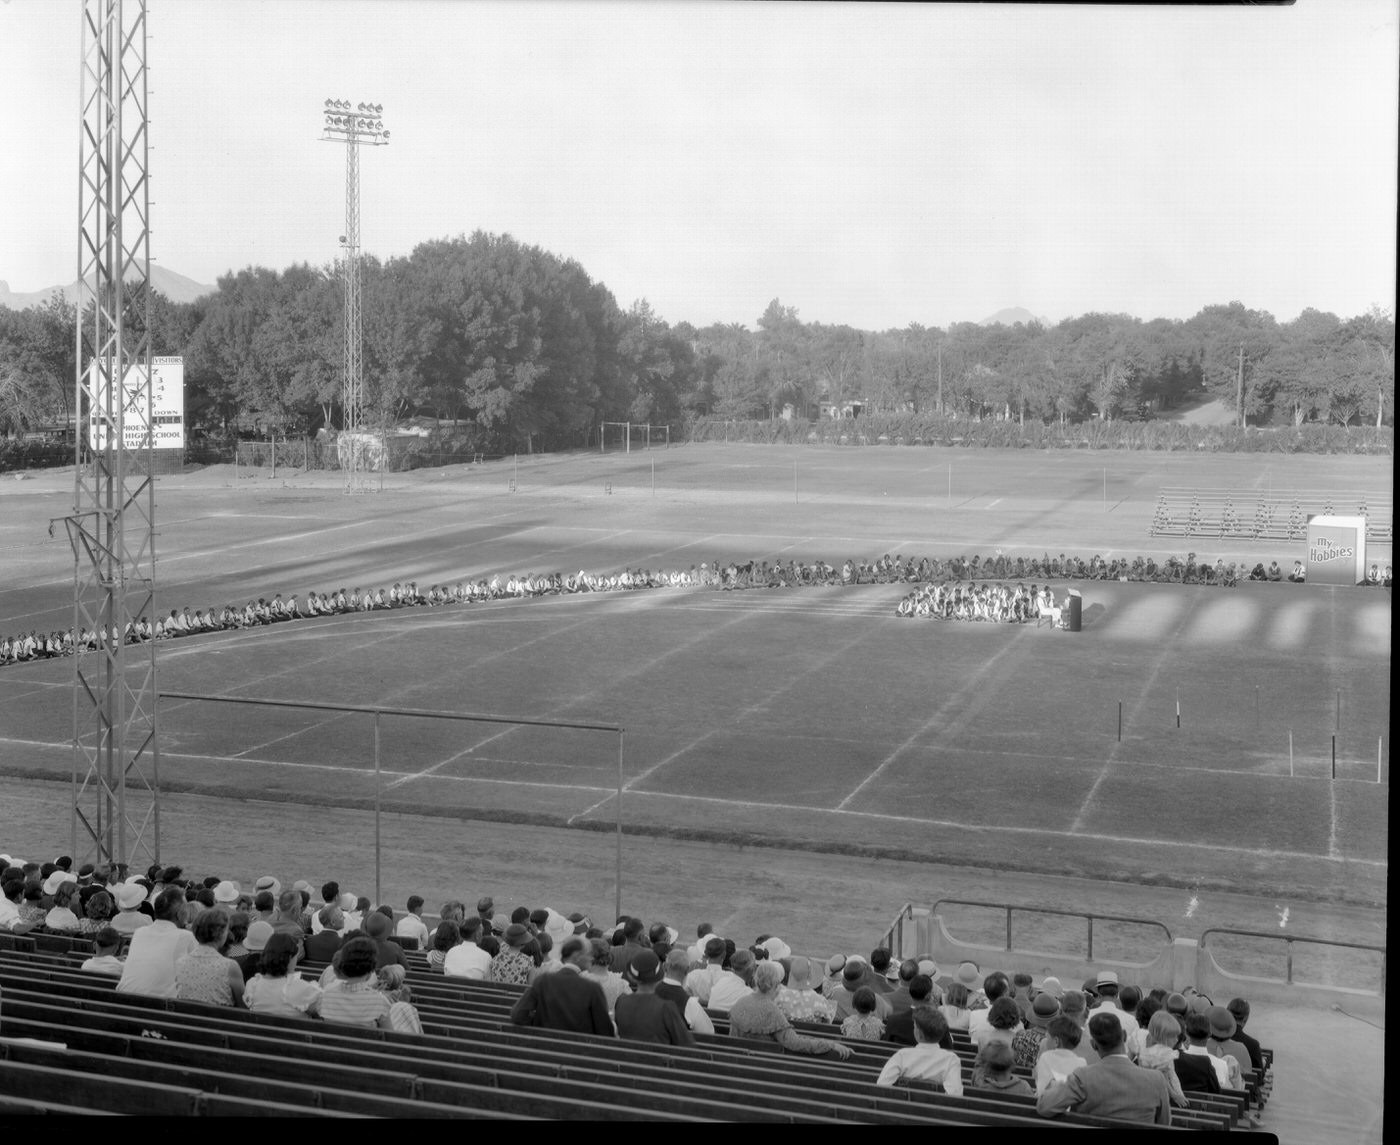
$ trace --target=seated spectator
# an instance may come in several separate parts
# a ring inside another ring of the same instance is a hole
[[[45,916],[43,924],[48,931],[76,933],[80,927],[80,920],[73,909],[78,903],[78,887],[76,881],[71,879],[63,871],[56,875],[64,880],[54,890],[53,906]]]
[[[0,930],[18,934],[26,933],[36,927],[38,923],[25,920],[21,914],[25,884],[22,874],[12,877],[5,877],[0,883]],[[5,875],[8,876],[12,868],[6,868]]]
[[[884,1040],[907,1046],[916,1044],[913,1013],[920,1008],[937,1008],[942,996],[931,976],[920,971],[909,984],[911,1008],[894,1012],[886,1021]],[[950,1033],[939,1043],[946,1049],[954,1049],[954,1044]],[[945,1029],[947,1024],[945,1017],[944,1022]]]
[[[709,1006],[712,985],[725,971],[724,964],[727,954],[727,944],[723,938],[713,934],[703,940],[703,965],[691,970],[687,976],[685,984],[688,992],[698,998],[703,1006]]]
[[[390,965],[400,965],[407,971],[408,961],[405,952],[398,944],[390,941],[389,937],[392,927],[390,920],[381,912],[376,911],[368,914],[363,925],[364,933],[375,942],[378,953],[378,968]]]
[[[37,927],[43,925],[47,910],[43,905],[44,895],[42,885],[36,881],[27,881],[24,886],[19,906],[20,922]]]
[[[875,976],[868,963],[858,957],[852,957],[846,961],[841,973],[841,985],[831,993],[830,997],[836,1007],[835,1019],[841,1023],[854,1012],[853,1002],[856,991],[863,986],[871,986]],[[876,1013],[882,1021],[889,1017],[893,1009],[892,1005],[886,995],[876,991]]]
[[[1187,1042],[1178,1047],[1178,1071],[1180,1076],[1183,1062],[1188,1063],[1186,1069],[1199,1065],[1192,1059],[1205,1058],[1211,1067],[1218,1090],[1231,1089],[1229,1067],[1223,1059],[1212,1054],[1208,1043],[1211,1029],[1210,1021],[1206,1014],[1192,1010],[1186,1017],[1183,1027]],[[1198,1075],[1194,1078],[1181,1077],[1183,1089],[1201,1089]]]
[[[811,969],[809,960],[803,956],[795,956],[791,959],[787,984],[780,988],[776,1000],[777,1007],[790,1021],[831,1022],[835,1014],[835,1004],[812,989],[810,979]]]
[[[1010,1047],[1016,1034],[1022,1027],[1019,1008],[1008,993],[1003,992],[995,999],[987,1012],[988,1016],[987,1021],[979,1026],[972,1034],[972,1040],[979,1049],[993,1041],[999,1041]]]
[[[1161,1009],[1151,1015],[1147,1028],[1145,1045],[1139,1055],[1138,1064],[1144,1068],[1156,1069],[1161,1072],[1167,1081],[1173,1105],[1177,1107],[1186,1107],[1189,1103],[1183,1091],[1175,1066],[1177,1056],[1176,1047],[1181,1035],[1180,1026],[1174,1017]]]
[[[1136,1019],[1132,1013],[1127,1011],[1120,1005],[1119,998],[1120,985],[1116,971],[1101,971],[1097,977],[1096,986],[1099,1002],[1089,1010],[1089,1019],[1100,1013],[1111,1013],[1119,1020],[1124,1030],[1125,1039],[1129,1039],[1137,1027]],[[1134,1009],[1141,992],[1135,992],[1133,1002]]]
[[[875,1013],[877,996],[871,987],[862,985],[855,993],[853,1000],[853,1013],[842,1022],[841,1029],[844,1037],[856,1040],[879,1041],[884,1037],[885,1025],[881,1018]]]
[[[184,892],[172,887],[157,898],[155,905],[156,920],[149,925],[141,927],[132,935],[121,979],[116,988],[120,992],[129,992],[171,998],[176,997],[176,965],[178,960],[199,946],[199,942],[191,932],[180,927],[176,921],[185,903]]]
[[[1241,998],[1233,998],[1226,1007],[1235,1020],[1236,1025],[1235,1040],[1243,1045],[1248,1055],[1251,1068],[1262,1071],[1264,1066],[1260,1043],[1245,1032],[1245,1027],[1250,1015],[1250,1007],[1248,1002]]]
[[[411,944],[404,947],[409,950],[428,949],[428,929],[422,918],[424,900],[420,895],[409,895],[406,905],[407,913],[395,926],[394,933],[397,937]]]
[[[799,1035],[777,1007],[776,996],[782,981],[782,967],[774,962],[763,962],[754,972],[754,990],[737,999],[729,1010],[731,1037],[773,1041],[789,1052],[823,1055],[834,1054],[843,1060],[850,1057],[851,1050],[841,1043]]]
[[[665,980],[656,987],[657,995],[670,1002],[678,1009],[692,1033],[714,1034],[713,1023],[697,998],[685,991],[684,982],[689,970],[689,954],[684,950],[674,946],[669,952],[664,963]]]
[[[961,1061],[958,1055],[939,1044],[949,1037],[947,1022],[940,1012],[930,1007],[915,1007],[912,1013],[915,1045],[899,1049],[886,1063],[875,1083],[880,1086],[893,1086],[899,1083],[929,1086],[955,1096],[962,1095]]]
[[[1092,1064],[1098,1060],[1091,1048],[1087,1034],[1088,1004],[1086,996],[1082,991],[1065,990],[1060,1000],[1061,1014],[1075,1022],[1081,1031],[1081,1038],[1074,1051],[1082,1058],[1085,1064]]]
[[[244,943],[249,925],[249,918],[245,912],[234,910],[229,914],[229,928],[225,947],[221,952],[227,957],[237,961],[246,955],[248,951]]]
[[[974,1001],[970,1006],[968,1033],[974,1043],[980,1046],[981,1040],[979,1036],[986,1027],[990,1019],[990,1010],[996,1001],[1011,994],[1011,985],[1009,977],[1003,971],[993,971],[982,980],[982,995],[985,999],[985,1005],[980,1007]]]
[[[1033,977],[1023,972],[1018,972],[1012,975],[1013,998],[1021,1012],[1023,1022],[1028,1023],[1032,1012],[1033,990]]]
[[[602,938],[584,939],[589,948],[589,961],[584,970],[584,976],[597,983],[604,993],[610,1015],[614,1010],[616,1000],[631,992],[631,987],[622,974],[611,970],[611,958],[614,947]]]
[[[1060,1015],[1059,1002],[1050,994],[1042,993],[1037,995],[1031,1005],[1031,1011],[1024,1028],[1015,1032],[1011,1042],[1014,1066],[1033,1070],[1039,1057],[1048,1027],[1051,1021]]]
[[[488,981],[525,985],[529,982],[536,965],[534,958],[524,949],[532,945],[533,939],[528,927],[521,923],[512,923],[505,929],[504,941],[499,953],[493,958],[487,977]]]
[[[911,1009],[913,1004],[909,994],[909,986],[913,979],[919,972],[917,960],[907,959],[900,962],[895,971],[894,988],[885,996],[891,1007],[891,1015]]]
[[[665,972],[655,953],[648,950],[638,954],[628,966],[626,975],[635,985],[636,993],[617,998],[615,1009],[617,1034],[620,1038],[671,1045],[695,1046],[695,1038],[677,1007],[657,993],[657,987],[662,983]],[[581,944],[581,940],[570,938],[567,945]]]
[[[1050,1020],[1047,1024],[1040,1054],[1034,1066],[1035,1089],[1038,1095],[1044,1093],[1052,1083],[1065,1081],[1073,1072],[1087,1065],[1087,1060],[1079,1051],[1082,1034],[1080,1026],[1071,1018],[1061,1015]]]
[[[324,983],[321,1000],[321,1018],[327,1022],[361,1027],[406,1030],[421,1029],[416,1010],[405,998],[395,998],[384,992],[376,970],[378,951],[373,940],[363,935],[349,937],[339,951]]]
[[[258,973],[262,955],[267,943],[275,932],[269,923],[263,920],[257,920],[249,923],[243,939],[242,945],[246,953],[236,959],[246,979]]]
[[[337,904],[332,903],[322,908],[315,916],[312,935],[304,939],[305,958],[309,961],[322,962],[329,962],[341,945],[345,922],[343,912]],[[430,953],[429,961],[432,966],[432,957]]]
[[[88,897],[84,909],[84,915],[79,924],[79,934],[85,936],[92,936],[109,927],[109,922],[116,910],[112,896],[104,890],[98,890]]]
[[[1208,1045],[1212,1056],[1225,1062],[1228,1070],[1228,1089],[1243,1089],[1243,1070],[1251,1068],[1247,1051],[1244,1046],[1234,1039],[1236,1021],[1225,1006],[1212,1006],[1205,1012],[1210,1026]]]
[[[492,957],[477,944],[482,925],[478,916],[464,919],[461,925],[462,931],[461,941],[448,950],[442,962],[443,973],[448,976],[484,981],[489,973]],[[443,928],[449,933],[457,928],[455,923]]]
[[[1010,1045],[1000,1040],[992,1040],[983,1044],[978,1052],[971,1076],[971,1086],[975,1089],[984,1089],[1021,1096],[1035,1096],[1031,1086],[1023,1079],[1013,1075],[1013,1055]],[[1014,1006],[1014,1000],[1008,997],[1000,999]]]
[[[451,919],[443,919],[431,933],[431,947],[427,953],[427,962],[430,970],[446,973],[446,962],[451,953],[463,944],[463,940],[458,923]]]
[[[735,951],[730,961],[729,969],[723,971],[712,980],[707,1008],[723,1013],[729,1012],[738,1000],[751,994],[752,990],[745,976],[751,977],[755,972],[756,960],[750,950]],[[778,967],[780,984],[782,967]]]
[[[869,963],[872,972],[869,978],[864,984],[877,994],[888,995],[895,990],[898,979],[898,964],[893,964],[891,953],[887,948],[879,947],[871,952]]]
[[[219,953],[227,937],[228,916],[221,908],[203,911],[195,922],[192,931],[197,946],[177,960],[175,966],[175,996],[181,1000],[203,1002],[216,1005],[235,1006],[241,1002],[244,986],[244,976],[239,964]]]
[[[960,982],[954,982],[945,990],[942,1003],[938,1008],[950,1030],[959,1030],[967,1032],[970,1014],[968,1007],[969,993],[965,985]]]
[[[1037,1111],[1041,1116],[1054,1117],[1070,1109],[1086,1115],[1112,1117],[1148,1124],[1171,1125],[1170,1094],[1165,1080],[1159,1072],[1134,1065],[1127,1056],[1123,1041],[1123,1027],[1113,1013],[1098,1013],[1089,1020],[1089,1030],[1092,1046],[1101,1060],[1073,1071],[1065,1081],[1052,1082],[1037,1098]]]
[[[304,1016],[318,1013],[322,991],[317,984],[303,979],[295,973],[299,955],[299,944],[291,935],[276,933],[269,938],[260,958],[258,972],[247,981],[243,994],[243,1004],[253,1013],[292,1016]]]
[[[114,928],[105,927],[93,937],[94,953],[79,966],[83,972],[120,977],[123,971],[124,963],[117,953],[123,940],[122,936]]]
[[[540,976],[530,983],[511,1009],[510,1020],[516,1025],[614,1037],[614,1027],[603,992],[596,982],[586,977],[583,972],[593,961],[593,952],[589,942],[573,936],[563,945],[564,967],[559,972]],[[507,943],[511,941],[511,932],[525,927],[514,922],[506,930]]]
[[[139,909],[146,902],[147,894],[146,888],[136,881],[121,883],[116,892],[116,901],[119,911],[111,920],[110,924],[121,933],[128,936],[151,923],[152,919]],[[178,888],[171,888],[179,891],[179,901],[183,905],[185,898],[183,890]]]
[[[635,917],[627,917],[621,921],[621,944],[613,947],[611,970],[622,974],[640,951],[651,948],[645,933],[643,920]]]

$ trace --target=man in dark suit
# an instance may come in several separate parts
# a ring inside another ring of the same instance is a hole
[[[305,940],[306,957],[309,962],[329,962],[341,945],[340,931],[344,926],[344,915],[338,906],[332,903],[322,908],[317,917],[322,929]]]
[[[1111,1117],[1157,1125],[1171,1125],[1170,1094],[1166,1080],[1160,1072],[1135,1065],[1127,1056],[1122,1025],[1112,1013],[1099,1013],[1090,1018],[1089,1027],[1092,1048],[1099,1054],[1099,1061],[1072,1072],[1065,1081],[1052,1083],[1037,1099],[1037,1111],[1041,1116],[1054,1117],[1071,1109],[1082,1114]]]
[[[595,981],[582,975],[592,956],[591,945],[576,936],[565,941],[561,949],[562,969],[537,976],[511,1009],[512,1024],[610,1036],[615,1033],[603,989]]]
[[[885,1022],[884,1040],[908,1047],[917,1044],[914,1029],[914,1012],[921,1008],[938,1005],[941,995],[935,994],[936,989],[931,978],[917,972],[906,988],[912,1003],[909,1008],[896,1011]],[[951,1035],[945,1030],[940,1046],[951,1051],[954,1047]]]

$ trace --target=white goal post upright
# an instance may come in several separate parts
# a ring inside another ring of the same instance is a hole
[[[473,723],[485,723],[609,733],[617,735],[617,804],[615,818],[615,916],[620,918],[622,911],[622,864],[623,842],[622,805],[624,788],[625,732],[620,724],[586,721],[566,721],[405,708],[339,704],[166,691],[159,694],[157,701],[169,699],[263,707],[365,714],[373,717],[373,752],[375,800],[375,906],[382,902],[381,870],[382,862],[381,830],[381,746],[380,723],[383,716],[417,718]]]

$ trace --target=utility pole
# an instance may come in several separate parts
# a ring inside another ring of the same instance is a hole
[[[940,340],[938,348],[938,411],[941,417],[944,411],[943,396],[942,344]]]
[[[1239,353],[1237,380],[1237,414],[1240,427],[1245,428],[1245,417],[1243,405],[1244,384],[1243,374],[1244,346],[1241,342]]]
[[[367,467],[366,446],[361,439],[363,403],[361,341],[361,305],[359,267],[359,147],[387,145],[390,134],[379,117],[383,105],[361,103],[352,111],[350,101],[326,99],[324,106],[324,141],[345,141],[346,147],[345,232],[340,240],[344,255],[342,267],[344,286],[344,372],[342,381],[343,435],[349,448],[338,451],[346,476],[346,493],[357,493],[369,490],[364,474]]]

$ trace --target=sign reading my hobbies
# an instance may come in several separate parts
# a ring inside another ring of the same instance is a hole
[[[1358,516],[1354,517],[1315,515],[1308,519],[1306,582],[1312,584],[1355,585],[1365,580],[1365,548],[1366,518]]]
[[[149,434],[151,447],[157,449],[184,449],[185,443],[183,374],[183,357],[153,357],[149,380],[144,366],[131,367],[123,380],[122,427],[122,448],[128,450],[145,449]],[[89,416],[89,445],[94,450],[106,449],[107,423],[94,414]],[[105,394],[101,394],[94,361],[92,387],[98,409],[105,404]]]

